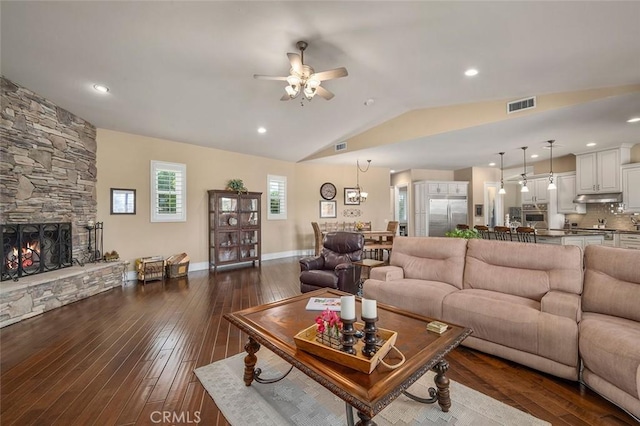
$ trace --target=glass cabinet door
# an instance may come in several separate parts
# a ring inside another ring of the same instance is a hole
[[[225,197],[221,196],[218,200],[218,227],[222,228],[229,227],[237,227],[239,222],[238,218],[237,203],[237,197]]]
[[[217,255],[219,261],[222,262],[233,261],[237,260],[238,248],[239,241],[238,240],[238,232],[218,232],[216,235],[218,239],[217,244],[219,248]]]

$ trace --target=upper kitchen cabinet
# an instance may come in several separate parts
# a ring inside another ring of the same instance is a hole
[[[586,204],[578,204],[573,202],[576,195],[576,175],[573,171],[569,173],[556,174],[557,192],[558,213],[571,214],[573,213],[586,214]]]
[[[635,163],[622,166],[622,181],[623,197],[624,211],[629,213],[640,212],[640,163]]]
[[[583,154],[576,155],[576,193],[581,194],[610,193],[622,192],[620,166],[629,162],[630,158],[630,148],[626,147],[619,148]]]
[[[541,203],[549,203],[549,196],[547,188],[549,182],[548,178],[537,178],[535,179],[529,179],[527,186],[530,191],[521,193],[522,199],[522,204]]]

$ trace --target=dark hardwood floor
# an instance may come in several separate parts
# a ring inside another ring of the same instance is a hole
[[[194,368],[242,352],[246,337],[221,317],[225,313],[299,294],[297,258],[264,262],[261,268],[243,268],[210,274],[204,271],[192,273],[186,278],[150,282],[145,286],[132,281],[125,286],[46,313],[0,330],[1,371],[0,384],[0,424],[5,425],[84,425],[177,424],[181,422],[161,423],[158,412],[178,413],[186,424],[193,424],[199,417],[201,425],[224,425],[228,424],[193,373]],[[450,378],[555,425],[637,425],[630,416],[580,384],[555,378],[516,364],[461,347],[450,354]]]

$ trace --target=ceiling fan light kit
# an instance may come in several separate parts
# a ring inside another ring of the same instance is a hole
[[[317,73],[314,70],[311,66],[304,64],[304,51],[308,47],[308,43],[304,41],[298,41],[295,46],[300,50],[300,54],[292,53],[287,53],[291,66],[288,76],[284,77],[276,76],[254,75],[255,79],[286,81],[288,85],[285,88],[285,94],[281,97],[281,101],[285,101],[297,98],[302,92],[304,99],[310,101],[317,95],[327,100],[333,99],[334,94],[325,88],[321,86],[321,82],[328,80],[344,77],[348,75],[347,69],[343,67]]]

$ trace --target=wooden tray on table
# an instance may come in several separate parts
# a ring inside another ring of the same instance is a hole
[[[370,358],[361,354],[364,344],[363,339],[356,339],[356,344],[352,347],[357,351],[355,356],[316,341],[317,331],[317,325],[315,324],[295,334],[294,338],[297,348],[329,360],[354,369],[367,374],[371,374],[380,362],[387,354],[395,343],[397,338],[397,332],[389,330],[378,328],[377,333],[378,338],[382,340],[383,344],[378,349],[374,356]],[[364,326],[361,324],[355,323],[356,328],[361,330]]]

